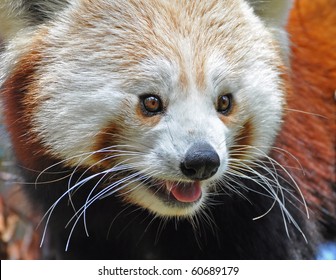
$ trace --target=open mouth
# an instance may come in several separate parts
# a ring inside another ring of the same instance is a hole
[[[121,194],[123,194],[126,201],[142,207],[157,215],[167,217],[183,217],[193,215],[203,204],[208,194],[203,182],[199,180],[191,181],[180,181],[172,179],[167,179],[143,176],[140,178],[133,176],[138,180],[133,180],[134,184],[129,186],[128,188],[124,188]]]
[[[124,198],[129,202],[142,207],[157,215],[165,217],[184,217],[194,215],[198,209],[202,206],[208,194],[203,182],[198,180],[190,181],[167,180],[162,178],[148,177],[144,178],[142,177],[135,181],[134,185],[129,188],[125,189]]]
[[[186,182],[181,182],[165,181],[161,181],[149,182],[151,183],[146,182],[146,184],[152,192],[162,200],[168,203],[172,203],[186,206],[197,202],[201,199],[202,195],[202,190],[200,181]]]

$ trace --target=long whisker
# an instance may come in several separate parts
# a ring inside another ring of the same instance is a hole
[[[277,161],[270,157],[262,151],[257,147],[248,146],[250,147],[248,148],[254,148],[258,152],[253,154],[256,156],[260,155],[260,152],[268,161],[268,162],[272,164],[274,172],[269,172],[271,175],[275,173],[278,178],[279,176],[282,180],[290,185],[294,186],[295,188],[298,192],[300,196],[306,210],[306,214],[309,219],[309,213],[307,205],[301,190],[297,184],[295,180],[285,167],[277,162]],[[289,181],[282,176],[277,173],[279,172],[276,172],[275,166],[277,166],[287,175],[290,180],[291,181]],[[291,156],[300,164],[299,162],[292,154],[288,153],[287,154]],[[286,152],[285,150],[281,149],[275,149],[281,152]],[[256,159],[254,163],[255,165],[257,161],[261,162],[260,160]],[[300,165],[300,169],[303,170],[302,166]],[[264,168],[267,172],[267,168],[263,167],[263,170]],[[280,186],[279,183],[278,186]]]
[[[113,172],[113,168],[109,169],[92,175],[86,178],[72,186],[57,199],[53,204],[46,212],[41,219],[41,222],[38,224],[40,225],[43,220],[47,218],[42,235],[40,246],[42,246],[43,243],[46,235],[46,231],[52,214],[55,208],[58,204],[64,197],[69,195],[69,193],[82,185],[97,177],[110,172]]]
[[[324,119],[328,119],[327,117],[320,114],[310,112],[306,111],[298,110],[299,109],[288,108],[284,108],[286,111],[293,112],[297,113],[310,115],[316,117],[322,118]]]
[[[288,221],[292,223],[296,227],[306,240],[307,239],[297,223],[287,209],[286,206],[285,192],[292,196],[295,200],[299,199],[287,189],[282,187],[278,180],[280,179],[292,186],[296,189],[306,210],[307,217],[309,218],[309,211],[302,193],[300,189],[291,174],[280,164],[264,152],[262,148],[246,145],[235,145],[232,149],[231,156],[229,163],[229,169],[228,176],[232,176],[236,177],[245,178],[253,181],[268,193],[274,200],[270,208],[262,215],[254,218],[254,220],[262,218],[270,212],[277,202],[280,206],[280,210],[284,218],[287,217]],[[277,166],[291,180],[289,181],[277,172]],[[257,169],[266,171],[265,172],[271,176],[267,177],[256,171]],[[249,174],[250,173],[256,175],[258,178],[254,178],[241,172],[241,171],[245,171]],[[289,235],[286,219],[283,219],[287,235]],[[267,162],[271,165],[272,169],[268,166],[267,166],[265,161],[261,160],[263,158],[267,159]],[[274,149],[274,150],[282,153],[286,153],[286,151],[279,149]],[[235,159],[235,155],[237,158],[242,157],[242,159]],[[281,196],[281,200],[279,197],[279,191]],[[290,156],[295,157],[288,153]],[[247,189],[251,191],[248,187]]]
[[[85,213],[87,208],[98,199],[101,199],[102,197],[106,197],[108,192],[108,195],[111,195],[127,187],[133,183],[138,181],[137,177],[142,174],[140,173],[142,172],[136,172],[110,185],[102,190],[92,197],[90,199],[90,197],[96,188],[97,188],[98,184],[92,189],[85,203],[69,221],[67,225],[67,227],[76,216],[76,219],[73,224],[68,238],[66,246],[66,250],[68,250],[69,245],[72,234],[81,216],[86,214]],[[137,184],[140,185],[141,183]],[[132,179],[134,180],[129,180]],[[77,213],[80,212],[79,214]]]

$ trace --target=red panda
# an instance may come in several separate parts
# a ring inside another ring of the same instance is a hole
[[[335,15],[330,12],[335,4],[331,1],[315,1],[316,8],[307,1],[238,1],[128,0],[124,1],[90,0],[16,1],[4,0],[0,5],[0,16],[4,24],[0,30],[6,45],[1,60],[1,91],[7,128],[26,183],[24,191],[32,206],[43,214],[41,243],[44,258],[113,259],[315,259],[317,246],[326,236],[334,234],[332,226],[335,222],[335,142],[330,132],[335,130],[333,92],[335,88],[334,58],[332,36]],[[318,31],[321,25],[313,22],[323,9],[322,3],[327,7],[323,29],[327,34]],[[284,31],[287,21],[289,35]]]

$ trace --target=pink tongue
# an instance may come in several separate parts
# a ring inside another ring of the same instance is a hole
[[[196,181],[192,183],[170,183],[172,182],[167,183],[167,186],[171,193],[175,198],[177,200],[181,202],[188,203],[194,202],[198,200],[201,196],[202,193],[200,181]]]

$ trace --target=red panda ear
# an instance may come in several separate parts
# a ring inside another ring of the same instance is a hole
[[[246,0],[253,8],[256,14],[270,27],[284,27],[287,23],[289,12],[293,4],[293,0]]]
[[[246,0],[250,5],[253,9],[255,14],[261,19],[273,34],[274,38],[278,43],[284,63],[289,64],[289,45],[290,45],[286,30],[286,27],[290,11],[293,5],[294,0]]]
[[[0,39],[5,41],[9,39],[17,33],[18,31],[28,27],[40,24],[49,19],[53,17],[53,15],[66,6],[70,2],[67,0],[16,0],[1,0],[0,3]]]

